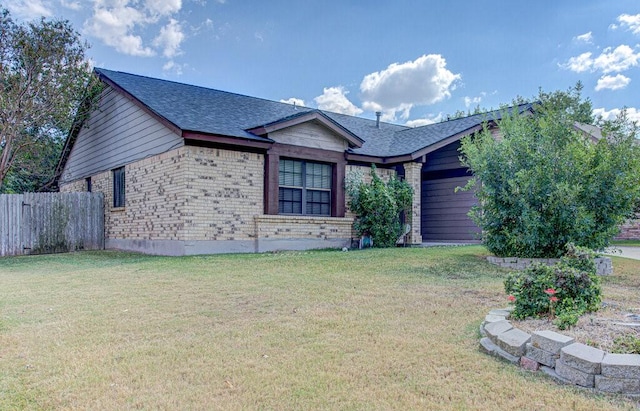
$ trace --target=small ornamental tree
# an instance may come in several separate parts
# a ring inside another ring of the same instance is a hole
[[[595,141],[575,127],[575,122],[592,124],[590,101],[580,98],[581,87],[580,83],[567,92],[541,93],[532,113],[512,114],[505,110],[502,120],[498,122],[500,135],[497,139],[487,127],[475,135],[461,140],[462,162],[470,168],[474,176],[467,188],[475,187],[478,204],[470,211],[470,216],[483,231],[483,241],[490,251],[499,256],[560,258],[569,243],[597,250],[605,248],[618,232],[620,224],[632,215],[640,195],[640,147],[637,143],[635,125],[628,122],[624,116],[603,126],[604,138]]]
[[[403,210],[407,216],[412,203],[413,190],[408,183],[399,180],[393,175],[386,184],[377,174],[375,165],[372,165],[370,183],[365,182],[361,172],[352,172],[347,176],[345,186],[349,200],[348,204],[350,209],[356,216],[354,227],[358,235],[371,235],[375,247],[393,247],[402,233],[402,227],[400,217]]]

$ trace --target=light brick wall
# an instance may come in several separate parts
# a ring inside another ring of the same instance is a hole
[[[263,214],[264,206],[264,156],[261,154],[195,147],[185,147],[186,155],[183,169],[186,176],[184,197],[186,202],[183,214],[185,231],[184,240],[244,240],[255,239],[255,229],[254,216]]]
[[[108,173],[108,186],[105,195],[107,214],[107,237],[117,239],[174,240],[182,240],[184,236],[183,212],[185,205],[184,163],[187,149],[182,147],[177,149],[139,161],[130,164],[125,167],[125,208],[113,208],[113,193],[111,172]]]
[[[413,188],[413,197],[411,213],[411,230],[408,241],[409,244],[422,244],[421,227],[421,174],[422,164],[420,163],[411,162],[403,164],[405,171],[405,180]]]
[[[105,200],[105,230],[107,239],[118,240],[165,241],[214,243],[230,241],[243,242],[260,241],[260,249],[277,248],[282,245],[294,247],[305,244],[312,248],[332,246],[339,244],[349,245],[349,240],[355,237],[353,230],[353,214],[340,218],[332,217],[264,215],[264,158],[262,154],[189,146],[179,148],[129,164],[125,166],[125,207],[113,208],[113,179],[111,170],[91,177],[93,191],[103,193]],[[86,184],[84,178],[62,186],[60,191],[86,191]],[[347,171],[362,169],[366,180],[370,180],[370,167],[349,165]],[[378,169],[378,175],[386,181],[395,174],[394,170]]]
[[[64,193],[77,192],[82,192],[87,191],[86,188],[86,182],[83,178],[82,180],[77,180],[67,184],[62,185],[59,187],[59,191]]]
[[[260,215],[255,217],[257,233],[260,239],[301,239],[324,240],[343,238],[351,238],[353,218],[319,217],[272,215]]]

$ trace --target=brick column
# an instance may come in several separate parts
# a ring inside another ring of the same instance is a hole
[[[413,202],[411,212],[411,230],[408,242],[411,244],[422,244],[421,227],[421,173],[422,163],[410,162],[403,164],[405,172],[405,180],[413,188]]]

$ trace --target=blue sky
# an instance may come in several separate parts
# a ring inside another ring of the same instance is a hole
[[[279,100],[372,118],[381,110],[384,120],[415,126],[439,120],[459,110],[472,110],[476,107],[497,108],[518,96],[534,97],[540,87],[546,91],[569,88],[580,80],[584,85],[584,95],[592,100],[595,113],[608,118],[627,106],[631,117],[640,121],[640,4],[637,0],[491,1],[397,1],[174,0],[0,0],[17,21],[43,17],[68,19],[92,47],[87,53],[95,66],[204,86],[274,100]]]

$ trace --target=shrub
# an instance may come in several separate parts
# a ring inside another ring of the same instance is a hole
[[[586,312],[597,311],[601,303],[601,289],[597,275],[594,260],[594,255],[590,250],[569,244],[566,253],[556,265],[550,266],[535,264],[522,271],[510,273],[504,281],[505,290],[514,304],[513,317],[519,319],[534,317],[548,316],[555,319],[554,323],[558,328],[563,329],[576,324],[580,316]]]
[[[595,142],[576,128],[575,121],[592,124],[590,101],[580,99],[581,85],[566,92],[541,93],[532,113],[521,114],[505,110],[498,122],[501,137],[497,139],[488,127],[476,135],[464,138],[461,145],[462,159],[475,175],[465,189],[475,188],[478,204],[470,213],[471,218],[483,231],[483,240],[488,249],[497,256],[560,258],[564,251],[564,245],[570,242],[596,250],[605,248],[617,233],[619,225],[632,215],[640,197],[640,146],[636,142],[637,127],[622,114],[617,120],[603,125],[603,133],[606,137]]]
[[[359,235],[370,235],[373,239],[374,247],[390,247],[395,246],[396,242],[402,233],[402,227],[400,217],[403,210],[407,216],[412,203],[413,190],[406,182],[398,180],[394,175],[386,184],[377,174],[375,165],[371,167],[371,183],[365,183],[362,172],[352,172],[347,176],[345,186],[349,200],[348,204],[350,209],[356,216],[354,228]]]

